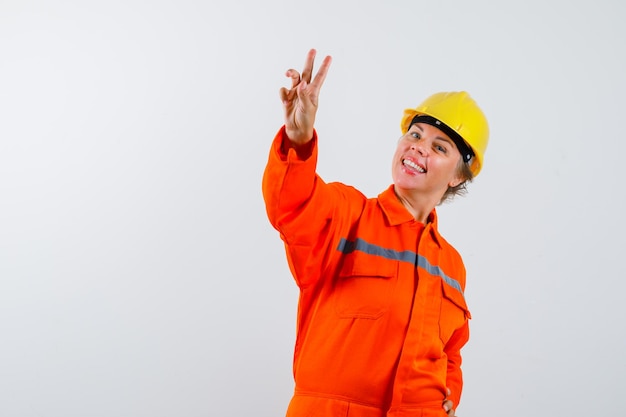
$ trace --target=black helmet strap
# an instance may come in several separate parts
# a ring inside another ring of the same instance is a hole
[[[464,162],[468,163],[474,155],[474,153],[471,148],[456,131],[434,117],[422,114],[417,114],[412,120],[409,126],[409,128],[416,123],[425,123],[438,128],[449,136],[452,141],[454,142],[462,157]]]

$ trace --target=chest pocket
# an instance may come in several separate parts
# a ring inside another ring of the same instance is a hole
[[[333,300],[335,311],[340,318],[352,318],[377,319],[384,315],[389,309],[397,281],[398,261],[391,260],[357,251],[346,256],[335,282],[333,292]]]
[[[445,283],[443,279],[441,280],[442,292],[442,299],[439,326],[440,337],[444,345],[448,342],[454,331],[462,326],[466,320],[471,318],[465,299],[460,291]]]

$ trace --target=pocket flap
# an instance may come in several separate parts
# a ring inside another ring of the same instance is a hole
[[[467,306],[464,296],[460,290],[449,284],[443,279],[440,281],[442,282],[443,296],[458,307],[465,312],[467,318],[471,318],[471,315]]]
[[[342,278],[354,276],[360,276],[386,278],[394,276],[397,270],[397,261],[387,259],[374,255],[365,253],[358,251],[356,251],[344,256],[345,257],[338,276]]]

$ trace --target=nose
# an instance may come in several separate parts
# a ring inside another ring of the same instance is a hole
[[[423,140],[419,140],[412,143],[410,149],[413,151],[417,152],[422,155],[426,156],[427,154],[427,149],[425,145]]]

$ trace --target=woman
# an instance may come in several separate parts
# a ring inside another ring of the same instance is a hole
[[[441,93],[431,96],[415,109],[406,110],[401,123],[403,132],[392,160],[393,184],[376,198],[368,198],[355,189],[340,183],[326,183],[315,173],[319,140],[314,129],[319,93],[331,63],[330,56],[324,59],[316,75],[312,78],[315,50],[310,50],[302,74],[290,68],[286,75],[291,78],[291,88],[282,88],[280,92],[285,111],[285,124],[274,138],[263,180],[263,191],[269,219],[284,241],[290,269],[300,290],[294,362],[295,391],[287,411],[287,417],[313,417],[454,416],[462,390],[461,349],[469,339],[468,322],[470,315],[463,296],[465,285],[465,268],[457,251],[438,234],[435,206],[463,190],[466,184],[480,171],[488,137],[486,118],[467,93]]]

